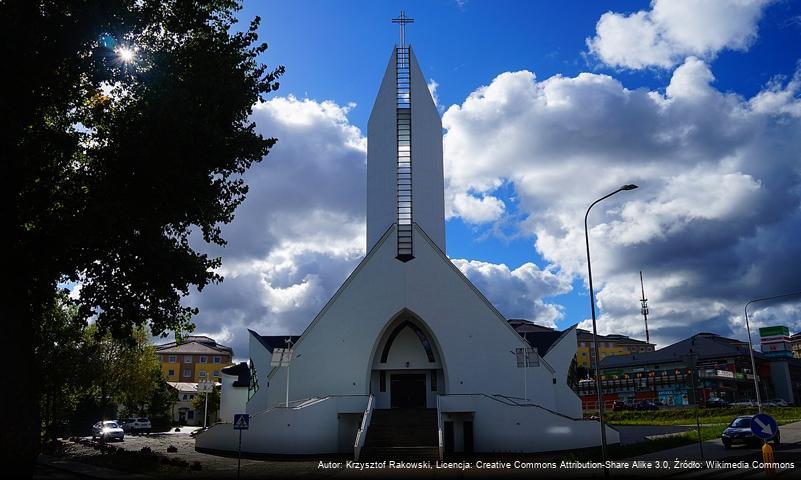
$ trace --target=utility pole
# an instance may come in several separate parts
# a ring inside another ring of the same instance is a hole
[[[642,271],[640,271],[640,275],[642,296],[640,300],[641,304],[641,312],[644,318],[645,323],[646,343],[650,343],[650,339],[648,327],[648,315],[649,311],[647,303],[647,298],[645,297],[643,279]]]

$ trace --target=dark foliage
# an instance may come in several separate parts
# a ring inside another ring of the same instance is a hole
[[[9,289],[5,327],[12,344],[10,354],[31,373],[7,408],[15,412],[13,423],[2,431],[4,459],[30,462],[37,451],[39,431],[36,347],[46,335],[43,322],[59,282],[80,282],[79,318],[95,316],[99,334],[110,332],[117,338],[128,338],[137,326],[148,325],[154,334],[191,329],[191,317],[197,310],[179,302],[188,291],[222,279],[212,271],[220,262],[191,248],[190,235],[223,246],[220,225],[231,221],[247,190],[240,175],[265,156],[276,140],[260,136],[248,119],[253,104],[277,87],[282,68],[270,71],[256,59],[268,47],[257,42],[258,17],[240,33],[234,27],[238,0],[187,1],[121,0],[0,1],[0,45],[6,65],[4,94],[0,99],[5,204],[13,207],[3,215],[4,230],[10,233],[9,255],[14,285]]]

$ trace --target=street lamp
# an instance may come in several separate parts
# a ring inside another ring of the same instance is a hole
[[[622,191],[629,191],[639,187],[633,184],[627,184],[593,202],[586,211],[584,219],[584,226],[587,256],[588,276],[590,299],[592,316],[595,374],[596,393],[599,412],[599,420],[601,432],[602,452],[602,459],[604,463],[604,472],[605,476],[609,477],[609,472],[606,466],[607,454],[607,446],[606,435],[603,417],[604,409],[600,379],[599,356],[599,350],[597,338],[596,315],[594,301],[594,293],[591,268],[589,238],[588,234],[587,221],[590,210],[598,203]]]
[[[759,413],[762,413],[762,407],[761,398],[758,381],[758,376],[755,364],[755,360],[753,352],[753,346],[747,309],[749,305],[753,303],[800,295],[801,295],[801,291],[794,292],[751,300],[745,304],[744,312],[749,342],[749,350],[755,389],[758,409]]]

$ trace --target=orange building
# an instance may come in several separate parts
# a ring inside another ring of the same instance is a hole
[[[221,382],[221,370],[232,363],[233,351],[231,347],[218,344],[215,340],[205,336],[188,336],[180,342],[172,342],[156,346],[156,353],[159,359],[165,379],[169,382],[197,382],[204,380]]]

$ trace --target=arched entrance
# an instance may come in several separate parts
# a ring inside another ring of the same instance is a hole
[[[435,408],[437,394],[445,393],[445,376],[444,366],[434,337],[423,321],[409,310],[404,310],[393,319],[385,328],[374,350],[370,380],[370,392],[375,396],[377,409],[395,408]]]

